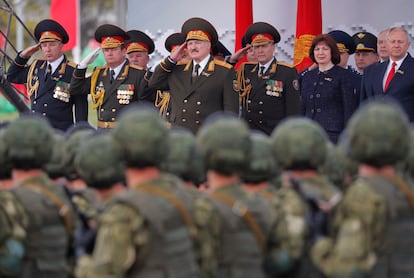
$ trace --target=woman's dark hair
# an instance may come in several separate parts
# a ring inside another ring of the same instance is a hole
[[[321,42],[325,42],[331,50],[331,60],[334,65],[336,65],[340,63],[340,53],[338,48],[336,42],[332,36],[328,34],[323,34],[316,36],[313,40],[309,51],[309,55],[311,59],[314,63],[317,63],[315,59],[314,52],[314,50],[317,44]]]

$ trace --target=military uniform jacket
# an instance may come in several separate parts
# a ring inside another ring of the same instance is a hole
[[[149,86],[161,90],[169,90],[171,98],[170,101],[171,108],[169,121],[174,125],[179,125],[188,128],[195,134],[201,125],[208,116],[217,111],[228,111],[238,113],[239,107],[239,101],[238,94],[233,87],[233,82],[235,79],[235,72],[230,64],[210,58],[209,62],[200,75],[192,83],[192,76],[193,62],[173,64],[167,57],[156,68],[149,81]]]
[[[47,61],[43,59],[34,60],[30,66],[25,65],[29,59],[25,59],[17,55],[14,63],[10,65],[7,75],[7,81],[21,84],[26,83],[30,96],[32,112],[36,112],[41,114],[47,118],[53,127],[64,131],[77,122],[87,121],[88,115],[88,105],[86,96],[71,96],[68,89],[75,65],[67,60],[66,55],[56,70],[45,78],[47,70]],[[73,116],[73,106],[75,113],[75,119]]]
[[[397,101],[402,107],[407,114],[412,123],[414,120],[414,80],[412,77],[414,74],[414,58],[409,54],[408,54],[390,82],[386,91],[383,90],[383,79],[386,72],[389,61],[381,63],[375,63],[369,66],[364,70],[364,74],[362,78],[361,96],[361,100],[380,98],[391,98]]]
[[[319,123],[327,133],[331,141],[336,143],[339,135],[345,127],[347,122],[353,113],[358,108],[359,99],[356,92],[352,75],[349,71],[338,66],[335,66],[328,71],[322,72],[317,69],[311,70],[302,77],[301,92],[301,114]]]
[[[242,116],[248,123],[251,129],[260,130],[269,135],[281,120],[290,115],[294,115],[299,114],[299,105],[300,101],[299,88],[297,78],[297,72],[295,68],[284,63],[278,62],[274,59],[272,63],[262,77],[258,77],[259,67],[257,63],[244,63],[238,70],[238,78],[242,96]]]
[[[98,121],[107,122],[116,122],[118,116],[121,110],[131,103],[139,100],[142,93],[143,84],[142,84],[145,72],[141,67],[130,64],[127,59],[120,72],[114,81],[111,84],[110,75],[110,69],[108,66],[96,67],[90,77],[85,78],[86,69],[75,69],[71,83],[70,91],[72,95],[86,95],[90,92],[92,99],[94,108],[97,109],[97,113]]]

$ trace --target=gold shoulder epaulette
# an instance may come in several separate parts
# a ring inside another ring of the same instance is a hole
[[[216,59],[214,59],[215,64],[226,68],[229,69],[233,67],[232,65],[224,61]]]
[[[67,64],[72,67],[76,68],[77,64],[71,61],[68,61]]]
[[[185,60],[183,61],[176,62],[178,63],[175,65],[185,65],[189,62]]]
[[[140,66],[133,64],[129,64],[130,67],[138,70],[144,70],[144,68]]]
[[[294,67],[294,65],[284,62],[282,62],[278,61],[277,63],[278,65],[282,65],[287,67],[292,68]]]

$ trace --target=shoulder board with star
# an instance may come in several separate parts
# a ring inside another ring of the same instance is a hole
[[[278,60],[277,64],[280,65],[285,66],[290,68],[294,68],[295,67],[291,64],[284,62],[279,62]]]
[[[129,67],[132,68],[139,70],[144,70],[144,68],[140,66],[133,64],[129,64]]]
[[[227,68],[227,69],[231,69],[233,66],[230,64],[224,61],[216,59],[214,59],[214,63],[217,65]]]

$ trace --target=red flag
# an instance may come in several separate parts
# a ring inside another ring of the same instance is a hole
[[[235,51],[239,50],[242,46],[241,44],[242,38],[245,33],[247,29],[253,22],[253,13],[252,0],[235,0],[235,27],[236,34],[235,39],[236,37],[235,44]],[[240,61],[239,61],[238,65],[242,62],[246,62],[246,58],[244,58]]]
[[[296,36],[294,46],[294,64],[299,72],[310,66],[313,63],[309,57],[309,51],[312,41],[316,35],[321,34],[322,30],[322,13],[321,0],[298,0],[297,10],[296,31]]]
[[[72,49],[76,46],[77,42],[77,31],[79,22],[78,21],[78,17],[77,13],[78,9],[78,0],[51,0],[50,14],[50,18],[58,22],[64,27],[67,32],[69,36],[69,42],[63,46],[63,51],[67,51]]]

